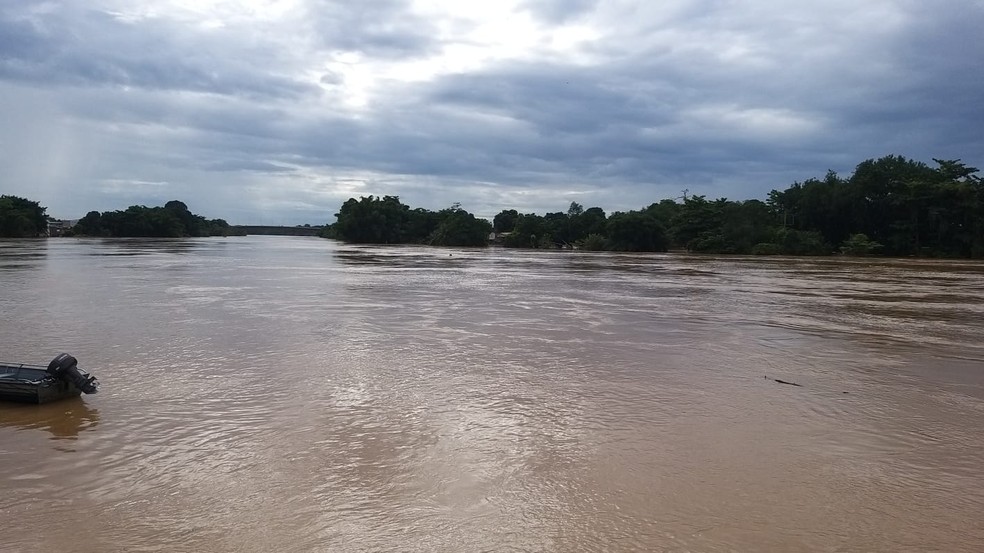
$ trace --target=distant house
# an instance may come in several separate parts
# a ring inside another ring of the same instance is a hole
[[[491,232],[488,237],[489,242],[493,244],[502,244],[506,237],[512,234],[512,232],[500,232],[502,233]]]
[[[54,237],[63,235],[76,224],[79,220],[60,220],[49,218],[48,221],[48,236]]]

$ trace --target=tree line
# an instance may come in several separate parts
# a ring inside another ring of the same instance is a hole
[[[166,203],[163,207],[131,206],[125,210],[108,211],[104,212],[90,211],[71,228],[64,232],[64,236],[132,237],[186,237],[225,236],[245,233],[232,227],[224,219],[207,219],[191,212],[182,201],[173,200]],[[0,197],[0,237],[17,238],[47,236],[50,218],[46,214],[46,209],[37,202],[18,197],[5,195]]]
[[[191,212],[183,202],[176,200],[168,201],[163,207],[150,207],[139,205],[130,206],[125,210],[108,211],[104,212],[91,211],[76,223],[72,230],[75,235],[112,237],[187,237],[226,236],[239,233],[223,219],[209,219]]]
[[[342,205],[335,224],[325,227],[324,236],[360,243],[412,243],[461,246],[486,246],[491,229],[495,240],[508,247],[660,252],[675,249],[708,253],[745,254],[824,255],[838,252],[855,255],[881,254],[895,256],[910,256],[984,258],[984,181],[977,174],[979,170],[956,160],[933,159],[938,167],[892,155],[859,163],[850,177],[843,178],[830,171],[823,179],[812,178],[769,193],[766,200],[736,201],[684,195],[681,202],[669,198],[637,210],[607,214],[602,208],[571,203],[566,211],[541,215],[505,209],[495,216],[491,226],[455,205],[439,212],[409,208],[395,196],[351,198]]]
[[[488,244],[489,234],[492,230],[492,224],[464,210],[457,204],[436,212],[421,208],[412,209],[394,196],[371,197],[351,198],[344,202],[336,216],[336,222],[323,228],[321,236],[356,243],[397,244],[406,243],[442,246],[484,246]]]
[[[934,159],[936,166],[892,155],[859,163],[850,177],[843,178],[832,172],[770,192],[765,200],[736,201],[684,195],[681,201],[666,199],[641,209],[608,214],[601,208],[571,203],[566,211],[541,215],[504,209],[490,223],[464,210],[458,203],[437,212],[405,205],[395,196],[351,198],[342,204],[334,223],[325,227],[320,235],[350,242],[391,244],[410,243],[443,246],[485,246],[491,239],[508,247],[658,252],[676,249],[705,253],[815,255],[836,254],[984,258],[984,181],[976,169],[956,160]],[[227,235],[241,233],[221,219],[208,219],[190,212],[184,203],[174,200],[161,207],[131,206],[125,210],[87,213],[70,232],[77,235],[100,236],[167,237]],[[0,196],[0,237],[26,237],[47,235],[47,209],[32,200],[6,195]]]

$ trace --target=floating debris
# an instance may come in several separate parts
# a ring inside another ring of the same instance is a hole
[[[777,383],[782,384],[794,386],[799,387],[803,387],[800,384],[792,382],[779,379],[770,379],[767,375],[763,377],[768,380],[772,380]]]

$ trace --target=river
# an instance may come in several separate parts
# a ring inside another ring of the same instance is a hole
[[[59,239],[0,242],[0,360],[44,364],[62,350],[72,354],[103,383],[99,394],[42,406],[0,404],[0,552],[608,551],[751,552],[984,551],[984,263],[967,261],[733,257],[346,245],[311,237],[240,237],[178,240]]]

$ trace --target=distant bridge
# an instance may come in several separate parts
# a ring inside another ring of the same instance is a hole
[[[323,227],[319,226],[268,226],[246,225],[237,225],[232,227],[242,231],[249,235],[270,235],[293,236],[316,236]]]

